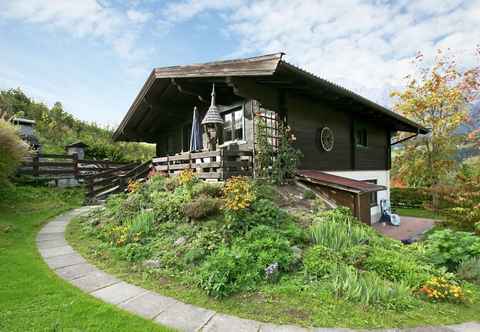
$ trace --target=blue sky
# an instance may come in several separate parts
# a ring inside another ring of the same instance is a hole
[[[203,62],[220,59],[251,56],[281,51],[287,52],[286,59],[316,74],[345,86],[383,104],[389,104],[388,94],[391,89],[402,86],[404,76],[413,71],[411,60],[417,51],[423,52],[427,60],[432,59],[437,49],[451,48],[461,63],[468,64],[473,61],[473,50],[480,42],[480,0],[461,1],[451,0],[384,1],[380,0],[255,0],[190,0],[172,1],[136,0],[124,1],[100,0],[0,0],[0,89],[20,87],[37,100],[51,105],[58,100],[64,104],[65,109],[81,119],[115,126],[119,123],[153,67]]]

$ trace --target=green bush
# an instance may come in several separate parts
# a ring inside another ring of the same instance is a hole
[[[292,244],[299,245],[303,246],[309,243],[310,239],[309,233],[303,228],[299,225],[297,221],[292,218],[288,218],[285,222],[282,223],[278,229],[278,233],[289,240]]]
[[[233,243],[231,247],[222,246],[216,251],[205,259],[199,270],[199,285],[203,289],[210,295],[217,297],[224,297],[240,290],[245,290],[254,289],[260,279],[266,277],[265,272],[266,268],[273,264],[278,264],[279,272],[284,272],[290,269],[294,260],[294,255],[288,240],[277,234],[273,228],[262,225],[254,228],[246,234],[244,238],[239,238]]]
[[[427,189],[423,188],[391,188],[390,193],[391,200],[392,206],[397,207],[420,208],[424,207],[424,205],[431,203],[432,198]]]
[[[192,196],[194,197],[198,197],[204,195],[210,197],[217,198],[221,198],[223,194],[223,185],[218,183],[199,182],[192,186]]]
[[[245,250],[236,250],[224,247],[220,247],[213,255],[209,256],[201,266],[198,272],[198,283],[200,287],[206,291],[208,295],[218,298],[224,297],[240,290],[245,290],[250,288],[254,288],[256,282],[260,277],[260,272],[252,267],[252,258]]]
[[[181,185],[178,177],[176,176],[170,176],[172,177],[167,177],[164,182],[164,186],[165,190],[173,192],[173,191]]]
[[[404,283],[392,283],[384,280],[374,273],[370,272],[360,272],[351,266],[340,265],[336,272],[331,285],[333,291],[336,296],[350,302],[354,302],[388,309],[401,310],[407,309],[413,305],[414,299],[411,294],[411,290]]]
[[[480,256],[476,257],[474,257],[461,262],[457,270],[457,274],[461,279],[480,285]]]
[[[268,226],[262,225],[254,228],[245,234],[245,238],[240,238],[236,243],[235,241],[234,246],[247,251],[252,256],[259,271],[264,269],[274,263],[278,263],[280,271],[288,271],[290,268],[294,260],[293,252],[289,241],[278,233],[276,230]]]
[[[150,247],[146,245],[137,243],[128,243],[123,247],[116,249],[120,257],[125,260],[132,262],[143,260],[144,260],[150,257],[152,252]]]
[[[333,250],[322,245],[317,245],[310,248],[305,252],[304,261],[304,266],[306,275],[311,279],[318,279],[330,275],[336,271],[339,264],[341,264],[341,257],[335,252]]]
[[[151,194],[152,203],[156,218],[158,222],[162,222],[171,221],[181,222],[185,220],[184,207],[185,203],[189,201],[188,193],[182,190],[176,190],[173,192],[164,192],[160,191]],[[167,184],[167,181],[164,183]]]
[[[446,267],[450,271],[455,271],[461,262],[480,255],[480,237],[476,236],[472,233],[460,231],[453,231],[449,229],[443,229],[435,232],[428,236],[426,244],[426,253],[430,258],[433,264]]]
[[[206,254],[206,251],[202,248],[193,248],[189,250],[188,250],[183,257],[185,265],[194,265],[198,264],[201,260],[203,260]]]
[[[148,182],[145,184],[148,184],[142,188],[146,191],[146,195],[150,195],[153,193],[166,190],[166,186],[165,184],[167,181],[167,177],[163,175],[159,174],[157,174],[149,178]]]
[[[316,198],[316,197],[315,193],[311,190],[305,190],[303,193],[303,198],[305,199],[312,200]]]
[[[371,249],[371,246],[367,245],[354,245],[356,246],[344,248],[342,251],[338,252],[338,254],[341,258],[343,262],[344,262],[348,265],[358,266],[362,266],[363,262],[366,260]]]
[[[375,248],[371,253],[364,261],[362,267],[363,269],[374,272],[383,278],[395,282],[402,282],[414,288],[418,287],[431,277],[424,264],[411,259],[407,256],[397,252],[380,248]]]
[[[8,183],[8,179],[15,171],[27,153],[28,149],[26,144],[22,141],[13,125],[0,118],[0,187]]]
[[[217,198],[207,197],[209,196],[202,195],[189,202],[185,204],[184,209],[184,214],[189,218],[198,220],[206,217],[215,215],[219,213],[221,205],[221,201]]]
[[[287,213],[279,208],[277,205],[270,200],[264,199],[259,199],[253,203],[251,207],[251,211],[245,217],[248,224],[253,225],[280,225],[287,217]]]

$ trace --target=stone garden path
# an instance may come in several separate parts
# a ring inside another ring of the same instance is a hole
[[[40,254],[51,269],[59,276],[90,295],[128,311],[163,325],[183,331],[267,332],[271,331],[280,332],[334,332],[361,331],[352,329],[332,328],[314,328],[308,329],[295,326],[271,324],[229,316],[210,310],[183,303],[122,281],[98,269],[90,264],[67,243],[64,236],[66,226],[72,218],[88,211],[92,207],[84,207],[69,212],[56,218],[44,226],[37,236],[37,244]],[[426,327],[403,329],[387,329],[374,331],[433,332],[480,332],[480,324],[474,322],[442,327]]]

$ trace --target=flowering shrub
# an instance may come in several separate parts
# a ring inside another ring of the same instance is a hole
[[[131,180],[128,182],[127,191],[131,193],[136,192],[141,188],[141,183],[139,181]]]
[[[431,301],[436,302],[466,302],[466,297],[465,293],[460,286],[454,283],[450,282],[444,278],[440,277],[434,277],[426,282],[419,290],[419,294],[423,297]]]
[[[192,185],[197,181],[197,178],[193,170],[191,169],[185,169],[187,170],[182,170],[179,175],[179,181],[181,185],[191,186]]]
[[[226,183],[223,189],[224,198],[225,202],[225,209],[233,211],[239,211],[248,208],[252,204],[255,199],[255,195],[253,185],[251,181],[246,177],[231,177]]]

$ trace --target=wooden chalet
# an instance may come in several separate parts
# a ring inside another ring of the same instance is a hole
[[[267,122],[271,145],[277,143],[278,121],[286,121],[296,135],[296,145],[303,153],[298,178],[323,191],[339,204],[351,206],[357,216],[368,223],[378,221],[380,214],[379,199],[389,199],[389,177],[392,136],[398,131],[409,132],[413,135],[428,133],[427,129],[390,110],[344,88],[305,71],[283,60],[283,53],[250,58],[181,66],[158,68],[153,70],[114,134],[114,139],[118,141],[142,141],[156,144],[157,157],[153,161],[158,170],[173,173],[186,168],[194,169],[201,178],[222,180],[233,175],[253,175],[253,159],[255,155],[255,117],[262,117]],[[201,119],[211,118],[205,115],[209,110],[222,118],[213,126],[203,126],[203,147],[191,151],[192,116],[195,106]],[[211,93],[215,85],[215,98],[212,104]],[[342,178],[351,180],[346,183]]]

